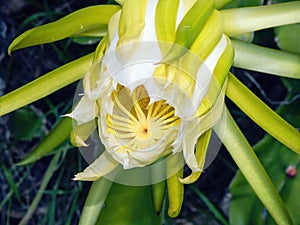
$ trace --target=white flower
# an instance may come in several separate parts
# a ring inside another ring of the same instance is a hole
[[[159,16],[166,17],[159,13],[161,1],[155,0],[124,0],[122,4],[122,10],[114,15],[111,19],[108,30],[109,41],[106,53],[101,61],[94,64],[84,78],[84,96],[70,115],[77,123],[74,129],[74,143],[82,147],[94,126],[96,118],[99,136],[106,149],[104,153],[84,171],[75,176],[75,180],[95,180],[106,174],[121,164],[124,169],[147,166],[164,156],[176,153],[182,152],[186,163],[193,172],[198,172],[202,169],[194,154],[195,145],[202,134],[209,129],[219,120],[224,104],[224,92],[226,85],[226,76],[232,60],[232,49],[228,40],[221,30],[222,19],[216,10],[212,10],[207,19],[206,24],[196,36],[188,50],[175,42],[178,33],[184,25],[182,21],[189,16],[189,11],[196,5],[195,1],[180,0],[175,12],[169,12],[176,17],[167,22],[177,30],[173,35],[163,33],[159,21]]]

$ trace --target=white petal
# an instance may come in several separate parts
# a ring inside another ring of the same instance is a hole
[[[95,118],[97,114],[97,106],[96,101],[85,96],[84,95],[75,108],[71,113],[64,115],[70,117],[77,121],[78,125],[89,122]]]
[[[106,175],[115,169],[119,164],[118,162],[113,159],[109,153],[105,152],[103,152],[101,156],[97,159],[89,166],[82,172],[75,175],[75,177],[73,180],[93,181],[98,179]]]

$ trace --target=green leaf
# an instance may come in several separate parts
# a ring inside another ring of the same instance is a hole
[[[288,52],[299,54],[300,54],[300,47],[299,43],[300,37],[300,24],[294,24],[290,25],[278,27],[277,27],[273,30],[275,30],[275,39],[278,45],[278,47]]]
[[[215,128],[215,130],[235,162],[247,180],[247,181],[266,208],[271,215],[278,224],[292,224],[291,219],[284,204],[281,199],[268,175],[261,164],[252,148],[240,130],[228,111],[226,110],[222,118],[222,122],[218,124]]]
[[[72,119],[67,117],[63,117],[59,122],[41,142],[21,161],[16,165],[18,165],[22,166],[33,162],[38,160],[53,150],[65,141],[68,137],[72,129]]]
[[[99,225],[161,225],[160,217],[155,213],[152,202],[151,193],[151,186],[127,186],[115,183],[114,183],[105,203],[105,208],[101,211],[100,215],[96,224]]]
[[[290,151],[284,146],[267,134],[254,148],[255,151],[267,171],[280,194],[293,220],[294,224],[300,224],[300,215],[298,212],[300,205],[299,191],[300,187],[300,176],[298,175],[292,178],[287,177],[285,171],[289,165],[294,165],[299,172],[300,166],[300,157],[295,153]],[[238,172],[230,185],[230,191],[232,195],[230,211],[231,225],[261,224],[268,225],[275,224],[268,214],[264,214],[264,208],[255,195],[240,172]],[[300,108],[300,100],[298,100],[289,105],[280,107],[279,112],[280,114],[285,116],[295,127],[300,127],[300,118],[299,114]],[[262,215],[266,215],[263,218]]]
[[[291,125],[270,108],[237,79],[234,75],[230,73],[227,87],[226,94],[234,103],[256,123],[267,132],[279,141],[294,151],[298,154],[300,154],[300,135],[299,131]]]
[[[76,35],[80,35],[80,33],[86,33],[90,31],[95,31],[96,29],[103,30],[103,25],[107,25],[111,16],[118,11],[121,7],[114,5],[101,5],[99,6],[93,6],[81,9],[68,15],[57,21],[40,26],[27,31],[16,38],[11,44],[8,49],[9,54],[13,51],[19,49],[31,46],[52,42]]]
[[[40,137],[41,129],[43,125],[42,118],[37,115],[34,111],[29,108],[24,108],[14,112],[14,113],[11,118],[10,127],[14,137],[15,141],[29,141],[36,137]]]
[[[50,94],[66,86],[71,83],[80,79],[85,74],[92,63],[93,57],[93,53],[85,56],[62,66],[48,73],[25,85],[1,97],[0,98],[0,116],[1,116],[29,104]]]

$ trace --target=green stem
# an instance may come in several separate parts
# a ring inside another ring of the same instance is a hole
[[[27,224],[29,220],[32,216],[35,210],[38,205],[45,190],[54,172],[59,158],[61,154],[61,152],[57,152],[52,159],[47,170],[43,179],[40,187],[37,193],[28,210],[25,215],[19,223],[18,225],[23,225]]]
[[[246,33],[268,28],[273,27],[300,22],[300,2],[298,1],[269,5],[253,7],[236,8],[232,9],[220,10],[224,18],[224,32],[230,36],[239,34]]]
[[[228,78],[228,83],[226,91],[226,96],[230,98],[235,104],[255,122],[267,132],[279,141],[289,148],[294,151],[298,154],[300,154],[300,133],[292,126],[265,104],[245,86],[232,74],[230,72]]]
[[[230,154],[254,191],[271,215],[278,225],[286,225],[293,224],[291,219],[282,200],[276,190],[271,180],[267,174],[264,168],[260,162],[252,148],[244,136],[231,116],[228,110],[226,109],[223,120],[216,126],[215,130]]]
[[[24,106],[44,97],[60,89],[65,86],[82,78],[90,66],[92,62],[93,58],[93,53],[92,53],[83,57],[73,61],[50,72],[8,94],[4,96],[0,97],[0,116],[6,114]]]
[[[300,56],[282,51],[274,49],[264,47],[235,40],[231,40],[234,47],[235,53],[234,59],[233,66],[246,69],[272,74],[290,78],[300,79]]]
[[[98,218],[101,211],[104,206],[105,201],[107,196],[108,195],[111,188],[112,182],[104,178],[102,178],[98,180],[93,182],[88,195],[83,209],[80,218],[79,225],[92,225],[96,224]]]

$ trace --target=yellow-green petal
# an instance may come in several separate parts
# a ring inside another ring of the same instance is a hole
[[[139,40],[145,24],[146,7],[148,2],[148,0],[126,0],[122,6],[122,10],[120,18],[119,28],[118,33],[119,31],[119,35],[118,46],[131,43]]]
[[[199,168],[203,170],[206,156],[206,153],[210,139],[212,131],[212,129],[208,129],[203,135],[201,135],[198,141],[196,146],[196,150],[195,154],[197,162],[198,162]],[[200,176],[202,172],[203,171],[196,171],[198,172],[193,172],[188,176],[182,179],[179,179],[181,183],[186,184],[190,184],[197,181]]]
[[[103,5],[101,6],[93,6],[81,9],[66,16],[61,19],[54,22],[43,25],[32,29],[25,32],[16,38],[11,44],[8,49],[9,54],[13,51],[19,49],[31,46],[57,41],[73,35],[79,35],[83,32],[88,32],[89,30],[102,29],[103,25],[107,25],[111,16],[118,11],[120,7],[115,5]]]
[[[91,64],[93,58],[93,54],[90,54],[83,57],[73,61],[50,72],[23,86],[1,97],[0,98],[0,116],[6,114],[24,106],[44,97],[56,91],[69,84],[82,78]]]
[[[244,112],[255,122],[267,132],[279,141],[289,148],[294,151],[298,154],[300,154],[300,133],[297,129],[292,126],[265,104],[256,96],[244,85],[232,74],[230,72],[229,76],[229,80],[226,92],[226,95]]]

